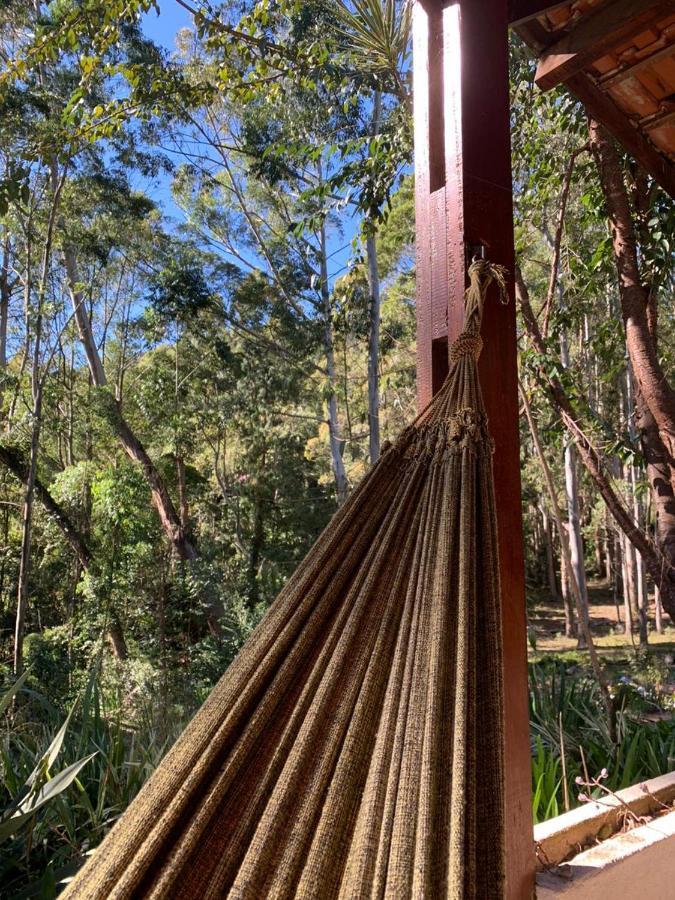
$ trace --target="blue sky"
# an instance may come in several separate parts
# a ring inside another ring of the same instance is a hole
[[[179,29],[192,26],[192,18],[186,10],[180,6],[173,0],[161,0],[159,16],[153,9],[143,16],[142,25],[144,33],[155,43],[171,51],[175,50],[175,37]],[[172,200],[169,177],[164,174],[149,184],[139,185],[141,189],[145,190],[164,210],[171,219],[180,222],[182,215]]]
[[[146,13],[143,18],[143,31],[153,41],[171,51],[175,50],[175,36],[180,29],[192,26],[192,16],[174,0],[160,0],[160,15],[153,11]],[[344,234],[330,233],[328,241],[330,257],[330,281],[343,274],[347,266],[351,253],[350,242],[356,232],[357,223],[353,220],[343,220]],[[146,185],[145,189],[165,211],[167,215],[177,223],[181,222],[182,214],[173,202],[170,189],[170,179],[166,176],[162,176],[151,185]]]
[[[159,17],[153,10],[145,14],[143,24],[143,29],[147,36],[157,43],[171,50],[174,49],[174,37],[179,29],[191,26],[192,20],[188,12],[173,0],[161,0],[160,5],[161,11]]]

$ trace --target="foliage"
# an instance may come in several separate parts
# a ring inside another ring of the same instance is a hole
[[[108,667],[101,658],[91,669],[78,701],[65,718],[55,698],[41,693],[51,687],[49,681],[40,682],[31,669],[24,674],[23,683],[13,686],[5,697],[2,744],[3,792],[3,812],[0,821],[0,838],[4,842],[1,869],[2,896],[16,896],[20,886],[27,891],[26,896],[54,897],[57,884],[73,873],[130,802],[183,727],[198,702],[194,695],[179,702],[177,693],[169,707],[165,698],[159,699],[154,679],[142,683],[131,667]],[[15,693],[15,708],[5,701]],[[52,773],[58,756],[60,772]]]
[[[652,721],[646,714],[661,710],[640,682],[650,681],[650,667],[665,664],[653,661],[637,670],[640,681],[635,683],[625,675],[617,678],[613,689],[618,705],[616,742],[612,740],[608,731],[597,684],[583,669],[550,658],[530,666],[530,721],[533,746],[533,814],[536,822],[554,816],[564,810],[564,791],[562,783],[563,754],[568,796],[572,805],[578,805],[577,777],[585,783],[607,769],[604,786],[614,792],[671,771],[675,754],[675,723],[669,716]]]
[[[18,592],[26,592],[24,663],[30,668],[13,700],[3,711],[3,801],[19,827],[3,844],[1,876],[11,891],[50,896],[123,811],[195,708],[204,699],[348,491],[369,469],[368,345],[374,322],[367,248],[374,238],[381,285],[378,406],[382,439],[393,440],[415,415],[415,252],[410,81],[410,4],[404,0],[249,0],[198,4],[173,53],[146,37],[144,15],[165,10],[152,0],[67,0],[34,4],[0,3],[0,448],[33,462],[41,490],[26,516],[27,479],[10,466],[0,465],[0,644],[3,662],[13,654]],[[586,112],[562,89],[543,94],[535,89],[533,60],[514,36],[511,57],[516,240],[519,264],[540,321],[549,320],[541,349],[520,340],[521,378],[528,388],[555,483],[564,497],[565,428],[541,390],[541,376],[557,379],[578,410],[581,424],[611,472],[614,485],[647,534],[654,530],[644,455],[638,439],[606,210],[587,140]],[[575,803],[575,778],[607,771],[610,790],[667,770],[675,756],[667,690],[671,668],[662,656],[638,657],[613,679],[619,733],[613,741],[581,652],[576,659],[532,665],[530,694],[534,817],[539,821],[563,811],[566,791]],[[522,466],[530,644],[534,652],[549,640],[543,607],[558,613],[559,538],[550,527],[552,513],[529,434],[522,429]],[[659,360],[666,371],[675,363],[672,248],[675,219],[672,203],[650,181],[636,212],[643,279],[661,304]],[[605,579],[608,598],[627,592],[624,549],[588,476],[579,470],[578,499],[587,573]],[[564,180],[573,155],[557,273],[550,273]],[[626,181],[635,194],[641,175],[624,159]],[[93,378],[91,356],[98,356],[106,384]],[[73,549],[73,532],[82,539],[86,560]],[[44,501],[46,492],[61,510],[61,519]]]
[[[533,788],[532,803],[533,823],[537,824],[550,818],[556,817],[560,813],[559,797],[562,780],[560,772],[560,759],[551,752],[547,752],[540,736],[536,735],[534,743],[534,749],[532,759],[532,776]]]

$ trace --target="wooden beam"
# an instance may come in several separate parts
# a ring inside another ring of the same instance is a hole
[[[616,105],[612,99],[595,85],[590,77],[583,74],[578,74],[567,80],[566,84],[569,89],[585,106],[589,114],[603,124],[636,160],[660,185],[670,196],[675,198],[675,166],[636,128]]]
[[[675,0],[615,0],[611,3],[603,5],[597,12],[585,16],[569,31],[546,50],[539,60],[535,80],[542,90],[549,90],[584,69],[619,43],[638,33],[660,18],[675,11]]]
[[[505,265],[512,277],[514,269],[513,222],[510,154],[510,119],[508,77],[508,0],[423,0],[416,0],[413,13],[413,73],[415,145],[418,401],[423,407],[442,384],[448,369],[448,345],[462,330],[467,247],[483,245],[490,260]],[[498,521],[505,676],[505,710],[504,733],[506,760],[507,900],[528,900],[533,896],[535,859],[531,810],[531,768],[527,695],[527,659],[519,445],[517,375],[516,313],[511,284],[511,303],[503,306],[495,295],[489,296],[483,322],[485,349],[479,361],[479,375],[495,446],[494,465]],[[501,735],[486,735],[485,740],[499,740]]]
[[[509,24],[513,27],[518,26],[547,12],[569,5],[570,0],[557,0],[557,2],[552,2],[552,0],[510,0],[509,5]]]
[[[550,33],[541,24],[537,19],[531,19],[519,25],[514,29],[519,36],[525,43],[537,56],[545,50],[548,43],[550,43]]]

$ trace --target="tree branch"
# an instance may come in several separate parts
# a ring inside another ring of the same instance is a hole
[[[88,570],[91,560],[91,552],[84,538],[76,527],[67,513],[55,499],[49,490],[39,477],[35,477],[34,488],[36,495],[47,512],[55,522],[76,555],[83,569]],[[16,449],[0,444],[0,462],[18,478],[23,484],[27,480],[29,464]]]

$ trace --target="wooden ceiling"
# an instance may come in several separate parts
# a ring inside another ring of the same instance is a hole
[[[554,3],[541,0],[511,0],[511,24],[538,56],[536,82],[545,91],[563,83],[582,101],[591,115],[605,125],[635,158],[671,195],[675,197],[675,0],[570,0]]]

